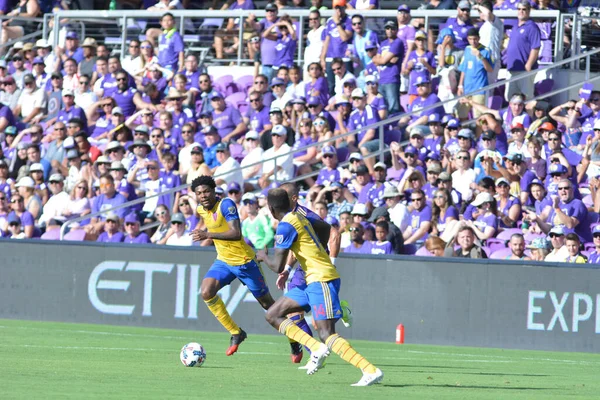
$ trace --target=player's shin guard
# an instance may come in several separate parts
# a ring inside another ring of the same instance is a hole
[[[299,314],[297,314],[290,317],[289,318],[293,321],[294,321],[297,326],[304,331],[304,332],[312,337],[313,336],[312,331],[310,328],[303,315]],[[310,350],[307,346],[306,348],[310,353]]]
[[[233,335],[240,334],[241,331],[239,327],[233,320],[228,312],[224,303],[218,295],[205,302],[208,308],[218,320],[224,327],[228,331]]]
[[[316,350],[320,347],[320,343],[311,336],[306,333],[299,328],[292,320],[288,318],[283,321],[278,328],[279,332],[285,335],[290,339],[300,343],[308,348],[311,352]]]
[[[326,344],[328,348],[340,356],[343,360],[368,373],[375,373],[377,368],[373,365],[361,355],[352,348],[348,341],[337,334],[333,334],[326,339]]]

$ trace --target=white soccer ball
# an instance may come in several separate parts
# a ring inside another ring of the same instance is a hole
[[[187,367],[201,367],[204,363],[206,359],[206,353],[202,345],[198,343],[192,342],[183,346],[180,353],[180,359],[183,365]]]

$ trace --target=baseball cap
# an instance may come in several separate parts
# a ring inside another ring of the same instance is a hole
[[[564,235],[565,235],[564,225],[557,225],[557,226],[553,226],[550,231],[549,234]]]
[[[426,33],[422,31],[417,31],[415,34],[415,40],[422,39],[426,39],[427,37]]]
[[[10,225],[22,224],[20,219],[16,214],[11,213],[8,215],[7,222]]]
[[[221,142],[215,146],[215,151],[224,151],[228,150],[228,146],[225,143]]]
[[[351,97],[354,98],[364,98],[365,95],[363,90],[359,88],[355,88],[351,93]]]
[[[273,3],[268,3],[265,8],[265,10],[270,11],[276,11],[278,10],[277,6]]]
[[[451,181],[452,179],[449,173],[444,171],[445,172],[440,173],[438,177],[438,181],[444,182]]]
[[[594,234],[596,233],[600,233],[600,224],[596,224],[592,230],[593,235]]]
[[[4,59],[0,60],[0,68],[6,69],[7,67],[7,65],[6,60],[2,60]]]
[[[596,129],[600,129],[600,119],[596,119],[594,123],[593,129],[596,130]],[[541,127],[538,129],[542,129]]]
[[[384,26],[385,28],[390,27],[394,29],[396,29],[398,28],[398,24],[397,21],[393,20],[390,20],[386,22]]]
[[[424,135],[423,128],[422,130],[421,126],[415,126],[410,132],[410,137],[417,136],[423,137]]]
[[[387,167],[385,163],[383,162],[378,162],[373,166],[374,170],[380,168],[386,170],[387,170]]]
[[[429,115],[427,123],[441,123],[441,118],[439,114],[435,113]]]
[[[428,152],[425,158],[425,161],[430,160],[439,161],[440,159],[440,155],[434,151],[430,151],[429,154]]]
[[[524,125],[522,123],[518,122],[515,123],[511,125],[511,130],[519,129],[522,130],[524,129]]]
[[[18,188],[19,187],[33,188],[35,187],[35,183],[31,177],[27,176],[23,177],[22,177],[15,186]]]
[[[282,114],[282,110],[279,107],[273,106],[272,105],[269,111],[269,114],[275,113],[279,113]]]
[[[460,137],[472,139],[473,137],[473,132],[470,130],[472,129],[464,128],[459,131],[457,136]]]
[[[348,161],[359,160],[363,160],[363,158],[362,154],[358,153],[359,152],[354,152],[349,155]]]
[[[409,145],[404,148],[404,153],[413,154],[418,154],[418,152],[416,148],[410,145]]]
[[[59,173],[54,173],[56,174],[52,174],[49,178],[49,182],[62,182],[64,181],[64,177]]]
[[[79,157],[79,152],[75,149],[72,149],[68,150],[66,155],[67,159],[73,159]]]
[[[306,101],[305,97],[301,96],[295,96],[291,101],[292,104],[306,104]]]
[[[413,84],[413,86],[417,86],[423,84],[430,83],[430,79],[428,74],[422,74],[418,76],[417,76]]]
[[[351,212],[352,215],[365,215],[365,217],[368,213],[368,211],[366,205],[361,203],[356,203],[353,207],[352,211]]]
[[[78,39],[78,36],[76,32],[74,31],[69,31],[68,33],[67,31],[66,38],[69,39]]]
[[[284,136],[288,135],[287,134],[287,132],[284,126],[282,125],[276,125],[272,128],[271,133],[271,135]]]
[[[124,147],[117,141],[113,141],[109,142],[105,149],[105,153],[109,151],[115,150],[118,149],[124,149]],[[66,142],[66,139],[65,140]]]
[[[510,184],[508,180],[502,177],[500,178],[498,178],[495,182],[495,186],[498,186],[502,184],[506,184],[506,185],[510,186]]]
[[[351,213],[353,208],[351,205],[348,204],[341,207],[340,207],[338,215],[341,215],[345,213],[349,214]]]
[[[124,223],[139,223],[139,221],[134,213],[130,213],[132,214],[128,214],[124,219]]]
[[[122,163],[121,161],[114,161],[111,163],[110,170],[114,171],[118,171],[123,170],[121,171],[126,171],[126,169]]]
[[[307,101],[307,104],[310,105],[316,105],[320,104],[320,99],[318,97],[314,96],[310,96]]]
[[[53,47],[44,39],[39,39],[35,42],[35,46],[34,47],[44,48],[48,48]]]
[[[504,158],[515,163],[519,164],[523,162],[523,158],[522,154],[518,153],[508,153]]]
[[[369,75],[365,78],[365,82],[368,83],[378,83],[378,79],[377,76],[373,75]]]
[[[496,133],[492,130],[488,130],[484,131],[481,137],[484,139],[492,140],[496,139]]]
[[[333,146],[327,145],[328,146],[324,146],[322,150],[322,154],[324,155],[326,154],[333,155],[338,154]]]
[[[348,84],[350,84],[354,86],[356,86],[356,79],[353,77],[347,77],[343,79],[342,84],[344,86]]]
[[[557,175],[564,174],[568,172],[567,168],[564,165],[560,164],[551,164],[549,168],[548,173],[551,175]]]
[[[197,153],[203,153],[203,148],[199,145],[194,145],[191,149],[190,153],[192,154]]]
[[[427,168],[427,172],[430,172],[440,174],[442,171],[441,167],[437,164],[434,164]]]
[[[255,202],[257,201],[256,195],[252,193],[245,193],[242,197],[242,201]]]
[[[365,45],[365,51],[371,50],[373,49],[377,49],[378,47],[376,43],[371,41],[368,41]],[[370,75],[368,76],[372,76],[374,75]]]
[[[4,133],[8,135],[16,135],[17,133],[17,128],[14,126],[9,126],[5,128]]]
[[[540,179],[536,178],[530,182],[528,189],[532,187],[530,186],[537,185],[544,187],[544,184]]]
[[[257,132],[253,130],[249,131],[245,134],[245,139],[253,139],[257,140],[259,136]]]
[[[285,83],[283,79],[275,77],[276,78],[273,78],[270,85],[271,87],[279,85],[284,85]]]
[[[401,196],[401,194],[396,186],[389,185],[385,187],[383,193],[383,198],[393,198],[399,196]]]
[[[335,105],[336,107],[340,105],[346,104],[350,104],[350,102],[346,96],[342,94],[340,94],[335,96]],[[351,93],[354,93],[354,89],[353,92]],[[356,88],[355,90],[357,90]]]
[[[114,107],[112,111],[112,115],[124,115],[123,110],[119,107]],[[140,125],[146,128],[147,131],[147,127],[144,125]],[[137,127],[136,130],[136,131],[140,131]]]
[[[218,131],[216,127],[212,125],[210,125],[206,127],[201,131],[203,132],[205,136],[208,135],[219,135]]]
[[[34,172],[38,171],[43,172],[44,170],[44,169],[41,163],[33,163],[30,167],[29,172]]]
[[[74,91],[72,89],[66,88],[62,90],[62,96],[74,96]]]
[[[40,64],[46,65],[45,64],[45,62],[43,58],[41,57],[35,57],[33,61],[33,65]]]
[[[107,221],[111,220],[110,221],[118,222],[119,220],[119,219],[118,215],[114,212],[110,212],[106,214],[105,220]]]
[[[236,192],[241,192],[241,187],[239,183],[235,182],[232,182],[228,184],[227,188],[227,192],[238,191]]]
[[[209,99],[212,100],[218,98],[223,99],[224,97],[219,92],[215,91],[214,91],[210,93]]]
[[[402,4],[398,7],[397,11],[400,12],[406,12],[410,13],[410,9],[406,4]]]
[[[535,238],[531,243],[531,244],[526,246],[526,248],[531,249],[547,249],[551,248],[551,244],[549,240],[547,238],[543,237],[538,237],[540,238]]]
[[[359,175],[369,174],[369,172],[368,168],[364,165],[359,165],[356,170],[356,174]]]
[[[185,218],[183,214],[178,212],[179,213],[174,213],[171,218],[171,223],[176,222],[178,222],[182,224],[185,224]]]
[[[378,207],[374,209],[368,221],[372,223],[375,223],[379,218],[384,217],[389,220],[389,213],[385,206],[381,206],[383,207]]]
[[[449,120],[448,121],[446,125],[447,128],[458,128],[460,125],[458,120],[453,118]]]
[[[461,0],[458,5],[458,8],[461,9],[471,9],[471,5],[469,1],[465,0]]]
[[[481,192],[483,193],[479,193],[475,199],[471,204],[476,207],[478,207],[484,203],[493,202],[494,199],[490,193],[486,192]]]
[[[35,82],[35,79],[32,74],[26,74],[25,76],[24,74],[23,81],[24,83],[28,83]]]

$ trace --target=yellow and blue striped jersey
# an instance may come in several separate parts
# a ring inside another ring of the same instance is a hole
[[[227,222],[233,220],[239,220],[238,210],[234,202],[229,197],[218,201],[212,210],[206,210],[200,204],[197,208],[198,214],[202,217],[209,232],[216,233],[222,233],[227,231],[229,227]],[[236,241],[213,240],[217,251],[217,259],[222,261],[231,266],[241,266],[255,259],[255,254],[252,248],[242,238]]]
[[[297,212],[288,212],[278,225],[275,237],[275,248],[288,249],[293,252],[302,268],[305,272],[307,285],[314,282],[327,282],[336,279],[340,277],[328,254],[319,241],[309,221],[301,214]]]

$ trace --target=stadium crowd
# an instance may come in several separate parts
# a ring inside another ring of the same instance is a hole
[[[341,251],[366,254],[412,254],[480,258],[497,258],[599,263],[600,241],[600,179],[600,94],[590,83],[582,86],[579,98],[560,104],[528,100],[547,88],[527,78],[505,84],[504,91],[478,91],[497,80],[500,70],[510,78],[552,62],[551,25],[528,18],[532,9],[553,9],[548,0],[472,4],[467,1],[429,1],[432,9],[456,9],[456,15],[436,30],[423,31],[422,21],[411,19],[411,8],[400,4],[397,19],[386,21],[382,32],[369,29],[359,10],[377,7],[377,1],[333,0],[334,16],[322,22],[320,0],[312,0],[303,66],[295,65],[297,21],[286,15],[283,1],[266,5],[267,17],[260,21],[252,15],[247,18],[248,36],[238,44],[232,18],[215,35],[215,58],[233,53],[241,44],[255,62],[255,76],[234,80],[214,79],[199,66],[197,56],[187,51],[173,16],[167,12],[160,20],[160,29],[150,27],[144,40],[130,40],[127,55],[117,56],[104,44],[69,31],[56,49],[45,40],[14,44],[0,62],[0,237],[57,239],[59,228],[69,221],[67,239],[191,246],[190,230],[204,226],[196,211],[196,199],[187,189],[173,190],[201,175],[214,175],[220,192],[238,204],[245,238],[257,248],[272,247],[276,220],[270,217],[265,199],[267,190],[295,177],[316,173],[299,181],[303,202],[341,233]],[[387,153],[383,162],[378,156],[380,130],[371,125],[408,111],[413,113],[383,127]],[[3,25],[2,38],[11,38],[31,27],[9,24]],[[516,9],[518,19],[502,21],[493,14],[496,9]],[[144,202],[100,215],[94,214],[145,196]],[[229,9],[254,9],[252,0],[226,4]],[[180,9],[179,2],[160,1],[157,10]],[[26,0],[16,7],[29,12],[36,0]],[[474,6],[482,19],[471,20],[469,13]],[[141,232],[141,227],[154,221],[158,226]],[[452,100],[469,93],[468,99]]]

